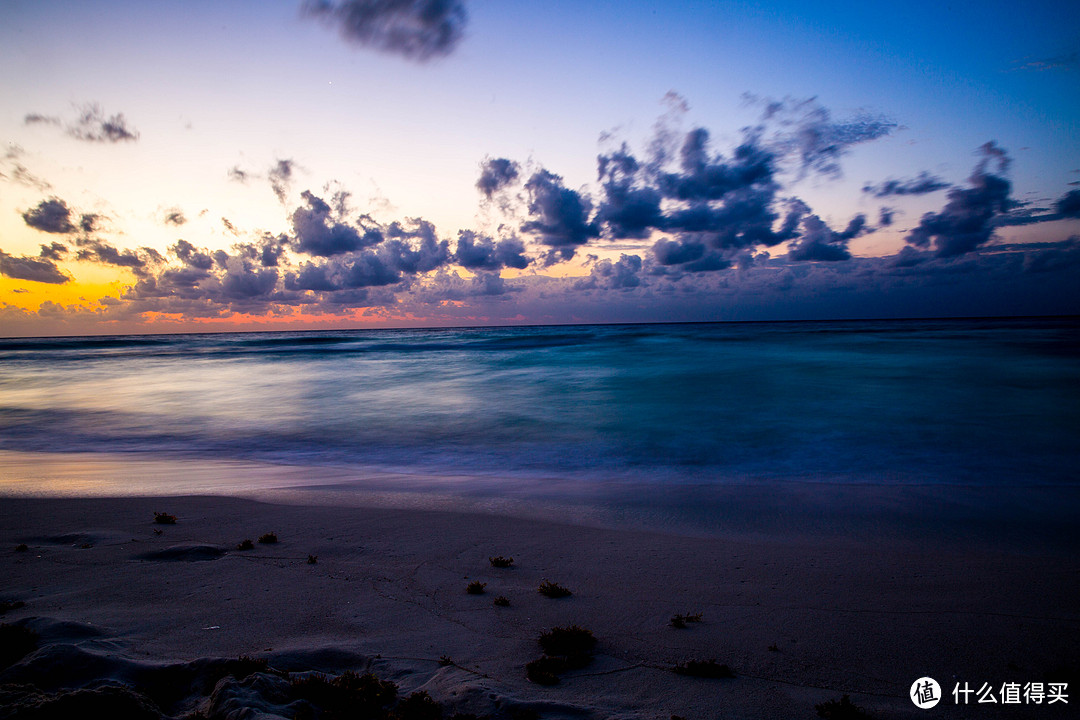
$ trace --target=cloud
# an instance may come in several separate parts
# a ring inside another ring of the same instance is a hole
[[[81,239],[77,241],[79,249],[76,253],[76,259],[120,267],[125,267],[134,271],[137,276],[145,276],[148,267],[163,262],[164,258],[159,252],[151,248],[145,247],[135,250],[126,249],[120,250],[99,239]]]
[[[382,243],[384,237],[379,227],[371,226],[358,228],[341,220],[337,213],[332,210],[329,204],[306,189],[301,195],[306,205],[295,208],[291,216],[291,220],[294,236],[293,246],[297,251],[314,256],[327,257],[343,254]]]
[[[1067,192],[1060,199],[1055,202],[1055,206],[1057,213],[1066,218],[1080,218],[1080,189]]]
[[[909,244],[925,249],[932,245],[937,257],[951,257],[966,254],[985,244],[993,235],[996,219],[1014,208],[1014,202],[1010,199],[1011,183],[1001,175],[993,174],[987,169],[991,162],[996,163],[999,174],[1007,169],[1010,161],[1004,150],[991,141],[979,148],[984,157],[977,165],[968,181],[970,187],[949,189],[947,204],[938,212],[930,212],[923,215],[918,226],[911,231],[905,239]]]
[[[64,259],[68,250],[67,246],[58,242],[53,242],[49,245],[41,244],[39,256],[44,259],[56,261]]]
[[[68,126],[67,133],[77,139],[91,142],[114,143],[136,141],[139,137],[139,132],[128,126],[123,114],[116,114],[106,117],[100,106],[95,103],[84,105],[81,115],[73,124]]]
[[[234,181],[242,183],[246,183],[250,176],[249,172],[242,170],[239,166],[235,166],[227,172],[229,178]]]
[[[53,197],[42,201],[34,208],[22,213],[22,217],[27,225],[40,231],[57,234],[66,234],[76,232],[76,227],[72,222],[72,211],[63,200]]]
[[[486,197],[490,199],[498,192],[517,181],[520,170],[519,164],[506,158],[485,158],[481,164],[481,173],[476,185],[477,189]]]
[[[863,192],[878,198],[893,196],[916,195],[921,195],[949,188],[950,184],[924,171],[915,178],[911,179],[890,179],[876,185],[867,183],[862,189]]]
[[[51,284],[64,284],[72,279],[58,268],[54,261],[46,257],[33,258],[24,256],[16,257],[8,254],[0,250],[0,274],[11,278]]]
[[[65,133],[76,139],[89,142],[108,143],[131,142],[139,140],[139,132],[130,126],[122,113],[107,116],[98,103],[87,103],[80,107],[78,118],[64,126]],[[24,116],[24,125],[48,125],[60,127],[64,124],[61,118],[37,113],[29,113]]]
[[[544,169],[540,169],[531,176],[524,186],[528,197],[528,210],[530,219],[521,225],[521,231],[538,236],[542,244],[557,249],[560,259],[570,259],[574,253],[574,247],[585,243],[599,235],[599,230],[595,223],[590,222],[591,203],[587,197],[563,185],[562,178]]]
[[[588,289],[629,290],[639,287],[642,283],[640,275],[644,263],[639,255],[633,255],[621,254],[617,262],[606,259],[594,264],[587,279],[578,281],[574,287],[578,289]]]
[[[273,191],[279,202],[285,205],[287,201],[287,196],[291,180],[295,167],[294,161],[290,159],[284,159],[276,162],[268,172],[268,178],[271,184]]]
[[[461,40],[467,20],[464,3],[459,0],[314,0],[306,0],[302,7],[305,15],[319,19],[329,26],[335,28],[345,40],[363,47],[404,57],[417,62],[425,62],[436,57],[449,55]]]
[[[777,100],[746,94],[744,98],[750,103],[763,106],[761,133],[769,126],[777,126],[769,144],[775,154],[796,157],[801,176],[813,171],[837,178],[841,173],[840,160],[853,146],[889,135],[900,126],[889,118],[863,112],[845,120],[834,120],[830,111],[814,98],[799,100],[788,98]]]
[[[16,183],[42,191],[52,189],[50,184],[32,174],[21,161],[24,151],[17,145],[11,144],[0,159],[0,166],[7,170],[7,174],[0,172],[0,178],[9,178]]]
[[[816,215],[810,214],[802,219],[803,233],[800,238],[789,246],[788,258],[793,261],[818,261],[831,262],[849,260],[852,256],[847,247],[849,240],[862,234],[866,228],[866,215],[859,214],[854,217],[844,231],[838,233],[832,230]]]
[[[469,230],[463,230],[459,233],[454,260],[463,267],[470,270],[496,270],[506,267],[525,269],[530,262],[525,255],[525,247],[523,242],[517,238],[510,238],[495,242],[491,238]]]
[[[165,209],[163,220],[165,224],[179,227],[187,223],[187,219],[181,209],[176,207]]]

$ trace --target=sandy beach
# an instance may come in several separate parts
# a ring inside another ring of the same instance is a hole
[[[330,717],[304,698],[297,679],[316,671],[332,678],[351,670],[397,684],[399,716],[409,716],[405,697],[426,691],[447,718],[460,714],[497,718],[694,718],[817,717],[815,706],[847,696],[873,718],[927,717],[907,696],[912,682],[925,675],[938,679],[946,696],[933,712],[935,717],[1067,716],[1074,704],[956,706],[950,694],[954,684],[1075,681],[1080,635],[1080,580],[1069,523],[1044,523],[1041,539],[1019,524],[1006,542],[991,544],[993,513],[950,532],[911,527],[898,512],[853,520],[850,533],[831,517],[801,524],[764,519],[757,529],[748,521],[707,537],[653,531],[582,526],[481,513],[271,503],[238,498],[195,496],[146,498],[4,499],[0,504],[3,622],[35,632],[34,646],[0,673],[0,717],[45,717],[73,694],[125,685],[123,701],[143,709],[146,717]],[[540,634],[577,625],[597,638],[589,663],[558,673],[556,685],[529,680],[525,665],[541,657]],[[694,661],[727,665],[734,678],[680,676],[672,668]],[[573,591],[569,597],[548,598],[537,591],[545,579]],[[731,512],[744,518],[762,499],[750,497]],[[1065,489],[1041,496],[1047,505],[1073,494]],[[176,524],[155,523],[155,511],[174,515]],[[510,568],[494,567],[490,557],[514,558]],[[256,541],[267,532],[278,537],[272,545]],[[479,595],[466,592],[472,582],[484,583]],[[251,550],[237,549],[244,539],[255,541]]]

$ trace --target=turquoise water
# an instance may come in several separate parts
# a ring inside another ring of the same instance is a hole
[[[171,457],[256,460],[288,464],[395,468],[422,475],[496,475],[511,489],[516,477],[586,484],[592,478],[624,477],[651,483],[717,483],[785,479],[888,484],[1074,484],[1080,464],[1080,319],[1037,319],[692,324],[138,336],[0,340],[0,449],[36,452],[102,452]]]

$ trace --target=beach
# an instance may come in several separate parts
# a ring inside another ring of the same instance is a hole
[[[839,523],[837,507],[862,503],[858,488],[796,487],[730,494],[731,516],[744,520],[708,534],[559,522],[488,512],[365,507],[361,497],[350,506],[211,496],[92,498],[5,498],[0,505],[4,622],[35,630],[38,647],[1,672],[3,717],[36,717],[25,708],[83,689],[124,682],[164,717],[305,717],[289,683],[316,671],[332,678],[345,671],[368,672],[397,685],[399,699],[423,691],[442,706],[442,716],[581,718],[817,717],[816,706],[845,696],[874,718],[926,717],[907,696],[916,678],[935,677],[946,696],[933,712],[936,717],[1066,717],[1072,705],[958,705],[950,694],[955,684],[1075,681],[1080,619],[1074,601],[1080,590],[1070,488],[1025,489],[1036,523],[1015,512],[1011,530],[1003,520],[1016,500],[1003,496],[995,512],[983,492],[933,490],[941,510],[916,527],[900,493]],[[591,661],[546,685],[528,679],[526,665],[544,654],[537,640],[545,632],[576,625],[597,638]],[[763,497],[789,507],[796,495],[830,496],[819,506],[833,508],[793,523],[774,516]],[[693,661],[728,666],[733,678],[685,676],[672,671]],[[569,597],[548,598],[537,591],[544,580],[571,590]],[[978,501],[984,509],[963,519],[962,505]],[[256,671],[246,665],[229,668],[239,657],[258,661]],[[513,558],[509,568],[494,567],[490,557]],[[155,512],[175,516],[175,524],[155,522]],[[915,504],[928,507],[927,497],[907,492]],[[484,583],[481,594],[466,592],[471,582]],[[256,541],[274,532],[276,544]]]

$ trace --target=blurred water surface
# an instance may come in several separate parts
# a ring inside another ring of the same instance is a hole
[[[144,460],[162,457],[401,471],[423,477],[486,476],[512,494],[515,482],[583,483],[605,477],[661,484],[753,482],[758,479],[883,484],[1075,484],[1080,451],[1080,322],[1076,318],[1031,319],[751,323],[249,333],[0,340],[0,450],[45,453],[129,453]]]

